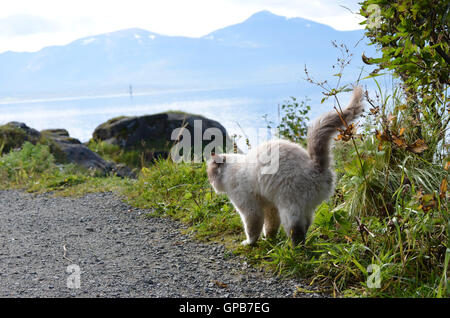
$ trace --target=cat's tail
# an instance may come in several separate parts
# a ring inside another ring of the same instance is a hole
[[[307,150],[310,157],[318,169],[322,171],[329,167],[330,159],[330,141],[332,136],[337,132],[337,128],[340,128],[345,125],[342,120],[348,125],[364,111],[362,99],[363,99],[363,91],[361,87],[355,87],[353,91],[353,96],[348,106],[340,114],[335,110],[329,112],[323,115],[318,119],[309,127],[307,137]]]

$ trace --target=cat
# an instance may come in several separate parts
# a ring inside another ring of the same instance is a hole
[[[246,154],[213,154],[207,163],[207,173],[209,181],[216,193],[226,193],[243,221],[246,237],[242,245],[253,245],[260,236],[261,230],[266,238],[275,237],[281,224],[294,246],[304,241],[307,231],[313,220],[315,208],[322,202],[330,197],[334,191],[335,181],[335,175],[331,166],[332,157],[330,151],[330,142],[332,137],[344,123],[349,124],[363,112],[363,91],[361,87],[354,87],[352,98],[348,106],[339,114],[334,110],[327,113],[318,118],[307,130],[307,150],[297,144],[283,139],[270,140],[251,150]],[[260,160],[260,155],[269,153],[277,154],[277,166],[275,171],[267,173],[267,163]]]

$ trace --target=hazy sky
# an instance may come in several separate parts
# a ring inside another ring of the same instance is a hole
[[[1,0],[0,5],[0,53],[8,50],[17,51],[35,51],[50,45],[62,45],[82,37],[129,28],[136,27],[162,34],[196,37],[205,35],[220,28],[243,21],[255,12],[266,10],[288,17],[300,17],[326,24],[338,30],[352,30],[362,28],[357,24],[362,19],[341,6],[345,6],[355,12],[359,11],[358,0],[72,0]]]

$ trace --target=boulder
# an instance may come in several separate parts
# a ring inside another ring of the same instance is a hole
[[[70,137],[69,132],[65,129],[45,129],[47,130],[42,130],[40,133],[45,136],[55,141],[55,142],[67,144],[81,144],[81,142],[77,139]]]
[[[210,128],[217,128],[222,135],[223,141],[229,145],[232,145],[231,140],[227,134],[226,130],[219,122],[197,115],[181,112],[167,112],[157,114],[140,116],[128,117],[123,116],[111,119],[97,127],[94,131],[92,140],[103,141],[109,144],[116,145],[126,150],[143,150],[150,151],[153,156],[167,157],[171,148],[176,140],[172,140],[172,134],[175,129],[183,127],[189,131],[191,138],[191,145],[194,146],[194,134],[201,134],[202,146],[212,141],[208,140],[203,141],[202,137],[205,131]],[[201,125],[194,126],[194,121],[200,121]]]
[[[43,143],[48,145],[52,153],[59,162],[74,163],[88,169],[92,169],[97,171],[104,175],[114,173],[121,177],[135,177],[134,173],[127,167],[107,161],[91,150],[77,139],[71,137],[66,129],[50,129],[39,131],[29,127],[25,123],[12,122],[0,127],[0,132],[4,130],[9,131],[13,130],[16,135],[21,137],[15,139],[16,143],[10,149],[19,148],[25,141],[29,141],[34,144],[38,143]]]
[[[14,122],[10,122],[5,125],[6,126],[12,127],[24,131],[29,141],[39,139],[40,135],[39,131],[38,131],[35,129],[28,127],[25,123],[13,121]]]
[[[3,153],[7,153],[12,150],[16,148],[20,148],[22,144],[26,141],[36,144],[40,138],[40,134],[38,130],[28,127],[25,123],[15,122],[10,122],[4,125],[0,126],[0,155]]]

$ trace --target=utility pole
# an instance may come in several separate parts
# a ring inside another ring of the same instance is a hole
[[[129,86],[129,90],[130,100],[132,104],[133,102],[133,91],[131,83]]]

